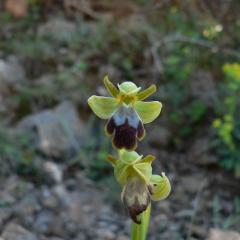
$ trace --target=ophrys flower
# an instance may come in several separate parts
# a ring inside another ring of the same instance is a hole
[[[156,91],[156,86],[152,85],[143,91],[132,82],[124,82],[115,87],[106,76],[104,79],[104,84],[106,88],[112,97],[96,96],[91,96],[88,100],[89,105],[95,114],[100,118],[108,120],[105,128],[108,135],[112,137],[112,142],[115,147],[119,149],[135,150],[137,146],[137,140],[142,140],[145,135],[145,130],[143,124],[149,123],[156,119],[160,113],[162,105],[159,101],[154,101],[144,102],[144,100],[151,95]]]
[[[150,200],[157,201],[161,200],[165,198],[170,194],[171,187],[168,179],[163,172],[161,175],[152,175],[152,169],[151,165],[155,157],[151,155],[145,157],[138,155],[138,153],[134,151],[130,152],[121,150],[119,160],[111,156],[108,159],[112,164],[114,168],[114,173],[117,180],[122,187],[122,200],[124,204],[128,210],[130,216],[135,223],[140,223],[138,216],[140,214],[146,210],[150,202]]]

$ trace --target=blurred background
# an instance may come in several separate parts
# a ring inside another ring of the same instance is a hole
[[[108,95],[101,81],[106,74],[115,84],[131,80],[143,88],[156,83],[158,90],[151,99],[162,101],[163,107],[160,117],[153,123],[148,125],[146,138],[139,144],[139,152],[143,154],[153,154],[157,156],[154,166],[154,173],[166,172],[172,184],[172,193],[166,200],[154,203],[148,240],[179,240],[183,239],[240,240],[240,119],[240,47],[240,2],[236,0],[218,0],[214,1],[200,0],[133,0],[101,0],[0,0],[0,7],[0,240],[83,240],[87,239],[110,240],[129,240],[130,221],[120,199],[120,189],[113,176],[112,168],[105,160],[107,155],[113,152],[110,141],[104,134],[104,121],[96,118],[87,105],[87,98],[93,94]]]

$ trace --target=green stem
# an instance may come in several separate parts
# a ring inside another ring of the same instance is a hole
[[[146,210],[146,211],[142,213],[139,217],[141,218],[141,224],[137,224],[133,222],[132,221],[131,230],[131,240],[145,240],[148,230],[149,223],[151,210],[151,203]]]

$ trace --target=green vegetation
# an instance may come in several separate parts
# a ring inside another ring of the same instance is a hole
[[[225,81],[222,85],[223,99],[217,109],[219,117],[212,123],[217,132],[218,138],[216,142],[216,149],[217,153],[220,157],[220,163],[223,167],[227,169],[234,170],[235,175],[240,178],[240,147],[239,149],[240,141],[240,124],[239,120],[240,116],[239,108],[240,86],[240,64],[236,63],[231,64],[226,64],[222,67],[226,77]]]

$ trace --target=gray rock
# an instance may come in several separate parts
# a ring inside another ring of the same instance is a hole
[[[14,208],[14,214],[20,218],[27,220],[25,221],[29,220],[27,218],[32,215],[36,212],[42,209],[41,208],[41,207],[37,200],[36,196],[33,194],[29,194],[26,196],[17,203]]]
[[[97,228],[103,229],[107,229],[112,232],[115,233],[116,233],[119,227],[118,225],[114,224],[110,223],[112,222],[105,221],[102,221],[98,222],[97,226],[99,227]]]
[[[45,234],[47,235],[56,236],[66,239],[66,238],[69,234],[69,233],[66,229],[63,223],[62,218],[61,220],[57,214],[52,220],[49,225],[48,227],[48,231]]]
[[[97,229],[97,239],[102,240],[115,240],[116,238],[116,237],[115,233],[108,229],[109,228],[106,228],[102,229]]]
[[[130,238],[128,236],[124,235],[120,235],[118,236],[117,236],[116,240],[128,240]]]
[[[60,158],[66,155],[72,154],[78,152],[80,148],[81,143],[83,143],[85,134],[85,130],[83,124],[80,120],[77,112],[74,106],[71,102],[63,102],[54,109],[52,110],[45,110],[36,114],[30,115],[25,118],[18,124],[18,128],[32,135],[32,143],[36,145],[40,151],[49,156]],[[57,178],[60,179],[60,174]]]
[[[65,230],[66,230],[67,234],[73,236],[71,235],[76,235],[77,231],[78,233],[79,224],[78,222],[68,221],[67,221],[64,226]]]
[[[23,68],[15,57],[11,57],[6,60],[4,60],[0,59],[0,113],[2,113],[7,112],[9,117],[9,110],[15,108],[16,106],[16,102],[12,101],[8,97],[11,93],[12,89],[14,89],[19,85],[23,83],[25,79],[25,73]]]
[[[3,86],[14,85],[23,81],[24,81],[25,77],[25,73],[23,68],[15,57],[10,57],[9,59],[5,60],[0,59],[0,77],[1,91],[3,88]]]
[[[44,207],[49,209],[53,209],[53,210],[57,208],[58,208],[59,202],[57,197],[56,194],[55,194],[47,188],[45,188],[41,193],[41,202],[43,206]]]
[[[0,208],[0,225],[1,227],[4,223],[5,222],[11,217],[12,213],[12,209],[10,208]]]
[[[37,215],[33,225],[34,230],[39,233],[48,234],[51,230],[55,223],[56,222],[54,214],[51,211],[45,210],[43,211],[42,211],[38,214]]]
[[[72,203],[71,202],[70,196],[64,185],[59,184],[57,185],[52,189],[53,193],[57,198],[62,205],[65,206],[67,206]]]
[[[4,230],[1,237],[5,240],[37,240],[37,237],[26,229],[21,226],[17,224],[12,222],[7,225]]]
[[[25,192],[28,192],[32,190],[33,189],[33,185],[30,183],[28,183],[23,180],[17,176],[13,175],[11,175],[11,176],[4,180],[2,180],[1,185],[5,187],[0,191],[0,204],[4,206],[7,205],[11,206],[16,203],[18,198],[22,196]]]
[[[46,238],[46,240],[64,240],[64,239],[56,237],[51,237],[53,238]]]
[[[58,184],[62,182],[63,174],[62,169],[56,163],[48,161],[44,161],[42,164],[42,170],[44,174],[45,178],[47,178],[47,182]]]
[[[220,229],[216,229],[212,228],[214,229],[210,229],[207,239],[208,240],[240,240],[240,234],[238,232],[232,231],[224,231]]]
[[[77,232],[83,232],[86,234],[95,234],[96,230],[88,227],[91,226],[96,226],[96,221],[99,217],[100,211],[103,206],[103,203],[100,192],[95,189],[88,188],[90,189],[84,190],[83,188],[81,192],[69,192],[68,195],[69,202],[68,206],[64,207],[59,216],[64,223],[66,230],[71,235]]]
[[[77,237],[73,239],[75,240],[85,240],[92,239],[90,238],[87,236],[85,236],[85,234],[80,232],[77,236]]]
[[[57,237],[46,237],[44,236],[39,239],[41,240],[64,240],[64,239]],[[1,239],[0,238],[0,240],[1,240]]]
[[[16,200],[9,192],[5,191],[1,192],[0,193],[0,204],[3,205],[10,205],[14,204]]]

